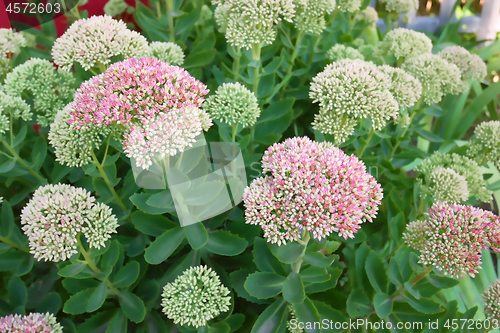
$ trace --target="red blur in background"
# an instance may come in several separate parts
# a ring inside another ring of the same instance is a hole
[[[88,16],[103,15],[104,13],[104,6],[109,0],[88,0],[88,2],[86,5],[79,7],[80,11],[87,10],[88,12]],[[3,0],[0,0],[0,28],[11,28]],[[64,15],[55,19],[55,23],[58,35],[59,37],[63,34],[66,29],[68,25],[67,19]],[[129,5],[135,7],[135,0],[124,0]],[[147,5],[148,0],[138,0]],[[123,18],[128,21],[128,16]],[[132,15],[129,15],[131,21],[132,19]],[[38,26],[35,28],[40,29],[40,27]]]

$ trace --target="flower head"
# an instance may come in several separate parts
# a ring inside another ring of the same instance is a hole
[[[230,302],[229,290],[221,283],[218,275],[210,268],[206,266],[197,266],[188,269],[174,281],[164,286],[162,296],[162,303],[163,311],[168,318],[173,320],[174,324],[187,325],[194,327],[206,326],[208,321],[216,317],[221,313],[229,310]]]
[[[170,65],[177,66],[181,66],[184,61],[184,54],[181,48],[177,44],[170,42],[152,42],[149,46],[149,55],[162,61]]]
[[[422,86],[418,80],[403,70],[399,68],[395,68],[387,65],[384,65],[377,68],[382,72],[390,77],[392,82],[390,89],[389,89],[392,94],[399,105],[400,108],[404,109],[409,108],[415,104],[419,100],[422,93]]]
[[[68,104],[65,108],[59,111],[56,115],[53,122],[50,126],[50,130],[48,135],[49,143],[55,150],[56,161],[61,164],[73,167],[80,167],[91,162],[91,154],[93,149],[100,146],[103,137],[109,136],[111,132],[110,127],[95,127],[84,130],[78,130],[72,129],[68,122],[73,111],[72,104]],[[118,136],[118,132],[114,135]]]
[[[432,171],[429,176],[428,192],[433,196],[436,201],[441,202],[459,203],[467,200],[469,196],[468,184],[464,176],[461,175],[451,168],[438,167]]]
[[[426,53],[416,57],[408,59],[402,66],[403,69],[414,77],[419,80],[422,86],[422,94],[424,98],[424,102],[429,105],[440,102],[445,94],[458,94],[464,91],[459,68],[454,64],[450,63],[438,56],[430,53]]]
[[[460,46],[450,46],[443,49],[438,55],[450,63],[457,65],[461,73],[462,83],[465,91],[469,85],[469,80],[482,81],[486,77],[487,73],[487,68],[485,63],[478,55],[472,54],[466,49]]]
[[[364,60],[364,56],[357,50],[351,47],[343,45],[344,44],[336,44],[326,52],[326,58],[332,61],[337,61],[343,59],[357,59]]]
[[[110,63],[112,58],[119,55],[125,59],[132,57],[139,57],[146,54],[148,45],[147,40],[137,32],[128,29],[123,21],[119,21],[115,20],[109,16],[105,15],[103,16],[93,16],[89,18],[78,20],[71,25],[62,36],[56,40],[52,49],[52,54],[55,63],[63,68],[68,69],[76,62],[80,64],[85,70],[89,69],[100,64],[106,65]]]
[[[185,69],[175,66],[171,66],[155,58],[143,58],[139,59],[131,58],[124,61],[113,64],[102,74],[95,76],[83,83],[76,93],[72,105],[73,109],[72,116],[69,121],[77,129],[98,126],[105,126],[117,124],[126,124],[167,112],[172,108],[200,107],[204,101],[203,96],[208,93],[206,86],[194,78]]]
[[[246,223],[260,225],[264,231],[264,236],[269,242],[281,244],[300,239],[303,230],[309,231],[312,237],[320,240],[335,232],[346,239],[353,238],[362,223],[366,221],[372,222],[376,215],[383,195],[381,187],[370,174],[366,172],[366,166],[355,156],[348,156],[341,150],[328,143],[318,143],[306,137],[295,137],[269,147],[262,158],[262,166],[265,176],[256,179],[245,189],[243,197],[246,210],[245,215]]]
[[[369,6],[365,8],[365,9],[358,12],[356,18],[357,20],[361,20],[368,24],[375,24],[379,19],[377,11],[373,7]]]
[[[479,124],[474,131],[474,136],[469,145],[468,155],[473,158],[479,163],[483,163],[486,161],[493,162],[500,170],[500,121],[487,121]]]
[[[338,0],[337,3],[337,4],[342,12],[349,12],[353,13],[360,9],[360,8],[362,4],[361,0]]]
[[[318,35],[322,33],[326,25],[325,15],[335,10],[335,0],[295,0],[295,25],[298,30]]]
[[[345,59],[331,63],[312,80],[309,96],[315,102],[319,102],[320,112],[314,117],[313,128],[327,134],[333,134],[337,143],[343,142],[353,131],[359,120],[369,118],[372,122],[373,129],[378,130],[382,129],[388,120],[397,117],[399,106],[390,91],[391,81],[389,77],[383,73],[372,63],[356,59]]]
[[[294,0],[212,0],[213,4],[218,5],[215,11],[215,18],[221,32],[225,33],[228,43],[235,47],[248,49],[252,47],[252,44],[270,44],[274,41],[276,33],[274,28],[282,19],[291,23],[295,12]]]
[[[484,313],[487,319],[494,320],[500,320],[500,279],[497,279],[483,292],[482,296],[485,302],[484,309]]]
[[[461,277],[465,274],[469,274],[472,278],[477,274],[481,263],[481,250],[490,246],[493,250],[498,251],[500,231],[500,219],[490,212],[474,207],[455,204],[436,203],[425,214],[425,220],[408,223],[403,238],[408,245],[420,252],[419,263],[427,265],[432,265],[453,277]]]
[[[163,157],[169,155],[173,156],[179,152],[183,152],[186,147],[191,147],[196,140],[195,138],[204,130],[206,131],[212,124],[211,120],[205,112],[198,108],[194,107],[173,109],[166,113],[156,115],[146,118],[139,123],[131,125],[130,131],[125,133],[124,138],[124,152],[130,158],[135,159],[137,166],[147,170],[153,163],[152,158],[156,155]]]
[[[33,58],[16,67],[6,76],[4,89],[11,96],[21,96],[26,93],[33,101],[33,110],[37,117],[37,123],[44,127],[50,125],[53,121],[57,111],[61,109],[72,100],[75,89],[75,79],[70,71],[55,68],[52,63],[45,59]]]
[[[418,56],[422,54],[430,53],[433,47],[432,42],[425,34],[412,30],[404,28],[397,28],[390,31],[385,35],[383,40],[377,45],[377,51],[380,55],[387,56],[393,56],[397,59],[402,58],[406,59]]]
[[[208,97],[203,107],[204,110],[213,118],[231,124],[240,124],[243,128],[252,126],[256,123],[261,111],[259,107],[257,98],[253,93],[240,83],[225,83],[217,89],[214,95]]]
[[[373,64],[381,65],[385,62],[382,56],[378,54],[377,49],[377,47],[369,44],[365,44],[357,47],[357,49],[363,56],[365,60],[365,61],[369,61],[375,63]]]
[[[418,10],[419,6],[419,1],[417,0],[381,0],[381,2],[385,4],[385,9],[389,12],[394,12],[398,14],[405,14],[413,12]]]
[[[28,315],[22,316],[18,314],[10,315],[0,318],[0,332],[5,333],[62,333],[63,331],[61,326],[53,315],[48,312],[44,314],[40,313],[31,313]]]
[[[19,97],[9,95],[0,90],[0,136],[10,130],[10,120],[19,118],[25,121],[31,120],[32,114],[30,106],[23,100]]]
[[[0,28],[0,57],[4,57],[8,54],[15,54],[19,53],[22,48],[26,46],[26,40],[22,34],[11,29]]]
[[[416,172],[420,173],[422,177],[419,182],[422,187],[424,197],[429,194],[433,196],[437,202],[447,198],[451,202],[456,202],[460,198],[464,198],[466,193],[468,193],[467,197],[461,201],[465,201],[470,196],[474,196],[479,200],[485,202],[491,202],[491,198],[492,192],[487,189],[481,172],[477,163],[467,157],[456,154],[444,154],[436,151],[434,154],[422,161],[422,163],[415,168]],[[450,170],[435,172],[443,168],[452,170],[458,175],[452,174]],[[463,184],[464,179],[467,185],[465,191]],[[438,185],[436,181],[442,182]]]
[[[82,188],[77,188],[64,184],[53,185],[49,184],[38,188],[29,202],[22,210],[21,219],[22,229],[29,239],[30,252],[39,260],[58,262],[69,258],[77,252],[77,239],[79,234],[83,234],[89,243],[89,247],[99,249],[109,237],[111,233],[115,233],[118,226],[117,220],[109,207],[101,203],[96,203],[95,198],[91,196],[89,192]]]

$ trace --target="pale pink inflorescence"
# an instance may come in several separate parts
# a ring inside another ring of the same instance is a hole
[[[151,163],[151,157],[162,152],[172,155],[177,151],[181,151],[192,143],[192,139],[212,125],[207,113],[199,109],[208,91],[205,85],[193,77],[183,68],[169,65],[155,58],[130,59],[111,65],[105,72],[90,79],[77,90],[68,122],[73,130],[91,132],[103,126],[120,125],[120,131],[124,132],[124,149],[128,157],[136,158],[137,165],[147,169]]]
[[[163,113],[150,118],[146,118],[140,123],[132,125],[130,132],[126,133],[124,139],[124,151],[127,156],[135,159],[140,167],[147,169],[153,164],[152,157],[156,154],[160,155],[162,158],[168,155],[174,156],[177,152],[183,152],[185,147],[190,145],[196,141],[196,137],[204,130],[206,131],[212,125],[212,121],[205,112],[198,108],[194,107],[188,107],[186,108],[176,108],[171,110],[167,113]]]
[[[345,239],[352,238],[364,221],[371,221],[376,215],[383,196],[382,188],[370,174],[366,172],[366,166],[355,156],[349,156],[329,143],[318,143],[306,137],[296,137],[271,146],[265,153],[262,160],[262,168],[266,175],[255,180],[244,191],[244,201],[246,212],[246,223],[260,225],[264,231],[264,236],[271,243],[283,244],[300,239],[302,230],[310,231],[312,237],[319,240],[335,232]]]
[[[200,107],[204,101],[203,96],[209,93],[205,85],[193,77],[183,68],[169,65],[155,58],[143,58],[139,59],[132,58],[112,65],[104,73],[94,77],[82,84],[75,94],[74,103],[74,110],[69,122],[74,123],[76,129],[114,124],[127,124],[133,119],[138,120],[168,111],[173,108],[180,108],[189,106]]]
[[[62,333],[62,328],[53,315],[49,313],[42,314],[40,313],[30,313],[29,315],[23,316],[18,314],[10,315],[0,318],[0,332],[3,333]]]
[[[22,230],[28,236],[30,252],[36,259],[55,262],[67,260],[74,254],[78,253],[77,247],[79,233],[85,236],[90,248],[100,249],[116,230],[118,226],[117,219],[112,213],[111,208],[104,204],[96,202],[95,198],[86,189],[78,188],[65,184],[50,184],[38,188],[22,211],[21,218]]]
[[[438,202],[431,207],[425,215],[425,220],[412,222],[407,225],[403,238],[408,245],[414,249],[420,251],[419,264],[432,265],[453,277],[460,277],[468,273],[472,278],[477,274],[481,264],[481,252],[483,248],[490,248],[496,252],[500,251],[500,218],[492,213],[475,207]]]

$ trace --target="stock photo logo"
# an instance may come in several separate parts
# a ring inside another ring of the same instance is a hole
[[[181,226],[184,227],[213,217],[231,209],[242,201],[244,188],[247,182],[247,176],[241,151],[237,143],[215,142],[206,142],[202,133],[196,139],[192,146],[173,156],[166,154],[155,154],[152,158],[152,164],[147,169],[143,169],[134,158],[131,158],[134,178],[139,187],[149,189],[170,190],[170,196],[166,195],[164,199],[166,207],[173,201]]]
[[[3,0],[5,11],[9,20],[10,25],[18,31],[25,30],[53,20],[69,12],[76,7],[80,0],[26,0],[22,1],[18,0]]]

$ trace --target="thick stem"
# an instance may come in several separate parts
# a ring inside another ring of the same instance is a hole
[[[233,123],[231,124],[232,132],[232,142],[236,142],[236,136],[238,124],[237,123]]]
[[[45,182],[45,179],[31,168],[26,163],[17,153],[5,140],[1,140],[3,144],[16,160],[18,162],[32,175],[38,180],[41,182]]]
[[[100,274],[101,272],[92,259],[89,254],[85,249],[82,244],[80,238],[80,234],[78,234],[77,239],[77,245],[80,251],[80,252],[84,258],[86,263],[92,270],[96,275]],[[113,285],[113,283],[106,278],[105,278],[101,280],[101,281],[105,282],[109,289],[116,295],[120,295],[120,291]]]
[[[305,35],[304,31],[300,30],[296,39],[296,41],[293,49],[289,67],[285,76],[285,78],[288,78],[281,89],[280,100],[284,96],[287,86],[291,78],[290,73],[292,72],[295,60],[298,54],[298,49],[301,42]]]
[[[369,134],[366,140],[366,142],[365,144],[360,151],[358,155],[358,157],[361,157],[365,151],[369,144],[375,133],[376,132],[372,129]]]
[[[300,271],[301,266],[303,262],[303,258],[305,254],[310,237],[310,235],[309,231],[305,230],[304,229],[304,233],[303,233],[301,242],[304,246],[304,248],[301,254],[292,265],[292,270],[297,273],[301,272]]]
[[[0,242],[2,242],[9,245],[10,246],[24,252],[29,253],[30,253],[29,250],[30,249],[24,248],[20,245],[16,243],[10,239],[6,237],[0,236]]]
[[[174,21],[173,17],[171,13],[173,10],[173,0],[166,0],[167,14],[169,29],[169,34],[170,42],[174,42],[175,44],[175,36],[174,25]]]
[[[433,267],[432,265],[430,266],[425,268],[424,272],[418,274],[415,278],[410,281],[410,285],[413,287],[415,285],[424,278],[432,271]],[[390,297],[393,301],[395,299],[405,292],[406,288],[403,286],[401,286],[397,291],[390,296]]]
[[[350,34],[355,24],[356,20],[356,18],[358,11],[355,11],[350,17],[350,19],[348,29],[346,32],[347,35]]]
[[[235,59],[234,74],[234,78],[235,82],[237,82],[239,78],[240,64],[241,57],[240,48],[238,47],[235,51],[236,55]]]
[[[102,166],[98,160],[94,152],[92,150],[91,152],[92,158],[98,170],[113,196],[115,200],[120,207],[124,212],[128,210],[127,209],[123,202],[116,192],[114,188],[111,184]]]

